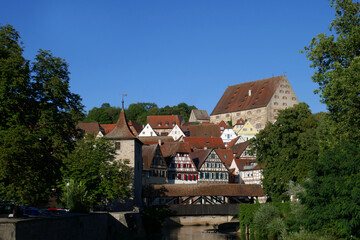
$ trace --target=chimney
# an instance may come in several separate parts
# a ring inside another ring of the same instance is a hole
[[[252,90],[249,90],[249,94],[247,95],[251,96]]]

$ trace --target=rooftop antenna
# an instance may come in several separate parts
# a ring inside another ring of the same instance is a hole
[[[124,97],[128,96],[126,95],[128,94],[122,94],[122,109],[124,112]]]

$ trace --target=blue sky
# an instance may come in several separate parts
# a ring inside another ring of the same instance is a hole
[[[314,70],[309,67],[310,63],[299,50],[308,45],[313,37],[322,32],[328,33],[328,28],[334,16],[334,11],[327,0],[306,0],[300,1],[278,0],[260,0],[256,1],[234,0],[165,0],[91,1],[14,0],[2,2],[0,10],[0,25],[11,24],[19,31],[25,46],[25,57],[32,60],[39,49],[51,50],[55,56],[63,58],[70,64],[71,90],[80,95],[87,111],[106,102],[114,106],[121,106],[121,95],[126,92],[125,105],[138,102],[152,102],[161,107],[168,105],[172,106],[182,102],[207,110],[210,114],[225,90],[227,86],[284,74],[287,76],[300,101],[307,102],[314,113],[326,110],[326,106],[320,103],[320,97],[312,92],[318,87],[310,80]]]

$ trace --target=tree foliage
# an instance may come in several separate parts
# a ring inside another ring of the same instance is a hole
[[[330,128],[329,135],[325,135],[321,146],[327,146],[320,149],[320,159],[311,165],[310,180],[304,185],[306,194],[301,199],[305,206],[305,222],[308,229],[326,232],[342,238],[360,238],[359,215],[360,211],[359,192],[360,186],[359,179],[359,161],[360,157],[359,153],[360,127],[359,119],[360,113],[360,6],[358,2],[350,0],[331,0],[332,6],[336,11],[336,15],[329,29],[336,34],[328,36],[320,33],[305,49],[307,57],[312,63],[311,67],[315,68],[315,72],[312,78],[319,86],[317,92],[321,94],[321,100],[326,104],[330,114],[328,121]]]
[[[82,122],[98,122],[102,124],[107,124],[116,123],[117,119],[118,119],[121,109],[122,108],[110,106],[110,104],[108,103],[103,103],[101,107],[99,108],[95,107],[89,111],[86,117]]]
[[[12,200],[24,204],[34,204],[40,201],[46,201],[52,188],[56,185],[56,180],[61,177],[59,171],[62,159],[66,154],[68,150],[72,149],[74,144],[73,140],[77,135],[76,122],[83,116],[80,96],[69,91],[69,73],[67,63],[62,59],[53,56],[50,51],[40,50],[32,64],[22,56],[23,50],[19,33],[10,25],[0,27],[0,116],[0,173],[0,199]]]
[[[288,185],[290,181],[295,182],[302,182],[306,177],[309,170],[309,164],[316,159],[318,152],[316,130],[321,118],[322,114],[316,115],[312,115],[307,104],[301,103],[291,108],[280,111],[276,122],[272,124],[269,121],[264,130],[260,131],[255,138],[251,140],[250,144],[252,151],[256,152],[258,163],[265,166],[263,172],[264,178],[262,183],[265,191],[272,199],[279,199],[284,192],[288,189]]]
[[[115,150],[110,142],[104,138],[96,139],[93,135],[88,135],[83,139],[79,140],[76,144],[75,150],[71,152],[69,156],[64,159],[64,167],[62,170],[62,174],[64,178],[71,179],[76,182],[82,182],[86,188],[91,199],[90,205],[92,206],[103,203],[110,199],[121,199],[129,196],[130,192],[130,185],[132,177],[132,172],[131,168],[121,161],[115,161],[114,158]],[[61,184],[65,184],[63,181]]]
[[[129,105],[128,109],[125,110],[127,118],[130,121],[136,122],[145,125],[147,121],[147,116],[156,115],[179,115],[183,116],[185,121],[188,121],[192,110],[197,108],[194,106],[190,106],[185,103],[181,103],[176,106],[171,107],[167,105],[166,107],[160,108],[155,103],[151,103],[137,102]],[[121,110],[121,108],[111,106],[107,103],[105,103],[99,108],[96,107],[90,110],[87,116],[82,122],[98,122],[102,124],[109,123],[116,123]]]
[[[320,93],[321,99],[327,106],[333,120],[342,124],[342,126],[339,132],[349,132],[359,138],[360,120],[360,76],[359,72],[360,68],[360,3],[352,0],[331,0],[332,6],[336,11],[336,15],[331,24],[330,29],[334,34],[328,36],[322,33],[313,38],[309,46],[305,48],[306,56],[312,63],[310,66],[316,70],[312,77],[313,81],[319,85],[319,89],[315,93]]]
[[[309,182],[305,183],[306,194],[301,198],[305,206],[306,223],[308,228],[312,230],[322,230],[333,235],[350,239],[351,236],[356,237],[360,237],[360,150],[359,144],[351,141],[342,144],[339,148],[328,150],[322,153],[318,162],[313,164]]]

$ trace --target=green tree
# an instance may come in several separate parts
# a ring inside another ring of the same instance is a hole
[[[305,218],[307,227],[311,230],[322,231],[341,237],[348,239],[352,236],[359,238],[360,236],[360,148],[357,142],[349,141],[343,143],[340,147],[322,152],[319,161],[313,163],[310,180],[305,183],[306,195],[300,198],[305,205]]]
[[[89,111],[88,115],[86,117],[82,122],[98,122],[102,124],[107,124],[116,123],[117,120],[119,116],[121,109],[122,108],[110,106],[110,104],[108,103],[103,103],[101,107],[99,108],[95,107]]]
[[[321,101],[326,104],[333,120],[341,124],[338,129],[340,133],[345,133],[345,139],[349,134],[359,138],[360,134],[360,77],[359,73],[360,67],[360,6],[359,2],[351,0],[331,0],[331,5],[336,11],[336,15],[331,24],[330,29],[334,34],[328,36],[322,33],[313,38],[309,46],[305,48],[306,56],[312,63],[310,66],[316,70],[312,78],[319,86],[315,93],[320,93]]]
[[[23,204],[35,204],[41,201],[47,201],[52,188],[56,186],[56,180],[61,176],[59,171],[62,159],[74,144],[72,140],[77,136],[76,123],[82,116],[82,106],[79,95],[69,92],[69,77],[68,66],[64,60],[55,57],[48,51],[40,50],[32,64],[21,55],[23,51],[19,34],[12,26],[7,25],[0,28],[0,111],[1,118],[0,123],[0,199],[13,200]]]
[[[110,142],[103,138],[97,139],[92,135],[88,135],[83,139],[79,140],[76,144],[75,150],[71,152],[68,157],[64,159],[64,167],[62,170],[62,176],[66,179],[71,179],[77,182],[82,182],[86,188],[88,194],[91,199],[91,206],[103,203],[110,199],[118,199],[128,197],[130,193],[130,185],[132,177],[132,169],[122,161],[115,161],[114,158],[115,150]],[[64,181],[60,184],[63,185]]]
[[[63,194],[60,199],[66,207],[67,208],[72,212],[81,213],[86,213],[89,211],[91,202],[91,198],[88,194],[88,192],[85,185],[81,182],[77,182],[72,179],[70,179],[68,183],[68,186],[64,185],[62,189]]]
[[[306,178],[309,170],[307,165],[317,158],[316,140],[317,140],[314,130],[317,125],[317,118],[312,116],[308,105],[304,103],[300,103],[291,108],[280,111],[276,122],[272,124],[269,121],[264,130],[260,131],[255,138],[250,141],[251,150],[256,153],[259,164],[266,166],[263,171],[264,178],[262,183],[265,191],[272,199],[279,199],[283,193],[287,190],[290,181],[296,182],[300,182]],[[308,149],[308,144],[315,145],[315,149]],[[312,131],[313,135],[310,134]]]

